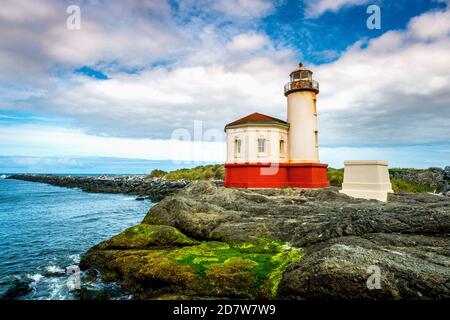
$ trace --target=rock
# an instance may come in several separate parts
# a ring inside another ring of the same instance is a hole
[[[25,295],[29,293],[32,289],[30,285],[32,281],[28,279],[19,278],[15,278],[12,282],[7,288],[4,293],[3,292],[0,296],[0,300],[13,300],[17,298]]]
[[[423,236],[418,236],[387,234],[371,234],[364,237],[343,237],[330,240],[316,247],[309,248],[310,254],[306,254],[304,259],[291,265],[285,273],[279,289],[278,298],[301,299],[437,299],[450,298],[450,266],[449,251],[445,249],[449,244],[448,240]],[[380,289],[375,289],[367,286],[367,280],[372,273],[371,266],[380,269]]]
[[[390,179],[395,178],[413,182],[422,185],[426,185],[436,189],[440,187],[444,181],[449,179],[450,175],[449,165],[443,169],[437,167],[433,167],[426,169],[400,169],[394,168],[389,170],[390,172]]]
[[[415,194],[403,193],[390,196],[387,204],[372,200],[355,199],[339,193],[337,188],[317,189],[226,189],[212,182],[197,181],[162,200],[149,211],[142,224],[121,234],[91,249],[82,260],[83,268],[99,268],[105,279],[122,283],[127,290],[141,298],[171,297],[175,294],[194,297],[239,298],[259,298],[306,299],[314,298],[353,299],[433,299],[450,298],[450,241],[450,199],[430,194]],[[379,267],[381,272],[381,289],[369,290],[366,284],[369,266]]]
[[[290,242],[297,246],[305,246],[337,237],[373,233],[394,232],[403,233],[441,234],[450,231],[450,202],[440,197],[427,194],[418,194],[392,195],[386,204],[371,200],[354,199],[340,193],[337,188],[319,189],[232,189],[220,188],[209,182],[200,181],[191,184],[173,196],[165,198],[156,206],[152,208],[144,219],[145,223],[172,225],[187,235],[197,239],[227,241],[249,241],[253,238],[265,237]]]
[[[144,176],[111,176],[105,175],[85,177],[87,176],[62,176],[33,174],[20,174],[7,177],[9,179],[14,179],[35,182],[45,183],[56,186],[72,188],[79,188],[85,192],[104,193],[116,193],[135,194],[139,196],[135,199],[141,201],[147,199],[156,202],[171,194],[175,191],[186,186],[189,182],[184,180],[168,182],[158,178],[148,178]]]
[[[229,244],[222,242],[209,241],[200,243],[187,237],[171,226],[142,225],[131,228],[110,240],[100,244],[90,250],[83,258],[80,265],[81,269],[94,268],[101,269],[104,281],[118,281],[123,284],[124,289],[130,291],[134,296],[142,299],[168,297],[175,295],[187,297],[232,298],[274,298],[284,270],[288,264],[301,258],[301,251],[297,249],[287,248],[282,242],[261,240],[257,243],[239,243]],[[146,237],[143,244],[142,233],[152,233],[150,237]],[[161,235],[168,232],[171,236]]]
[[[101,244],[94,248],[102,250],[125,249],[144,249],[159,246],[184,246],[198,244],[198,242],[189,238],[173,227],[169,226],[164,226],[140,224],[136,226],[128,228],[123,232],[115,236],[109,240],[101,243]]]

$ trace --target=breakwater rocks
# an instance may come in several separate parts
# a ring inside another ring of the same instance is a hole
[[[167,197],[151,208],[142,223],[94,247],[82,258],[81,267],[85,270],[100,270],[105,281],[117,281],[137,299],[210,298],[351,299],[450,299],[450,199],[430,194],[408,194],[390,195],[387,203],[351,198],[338,192],[337,187],[318,190],[296,189],[227,189],[205,181],[197,181]]]
[[[136,195],[138,200],[149,199],[155,202],[159,201],[176,190],[184,187],[190,182],[185,180],[173,181],[168,181],[157,178],[148,178],[144,176],[110,176],[106,175],[98,176],[64,176],[37,174],[18,174],[9,176],[8,179],[12,179],[44,183],[56,186],[71,188],[79,188],[85,192],[104,193],[120,193]]]

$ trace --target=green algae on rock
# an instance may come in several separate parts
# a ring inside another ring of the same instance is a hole
[[[274,298],[284,270],[290,263],[298,261],[302,256],[301,250],[290,246],[282,242],[263,239],[259,239],[254,242],[229,243],[213,241],[197,242],[189,238],[175,228],[164,226],[142,224],[131,228],[90,250],[83,259],[81,267],[96,267],[101,269],[105,281],[121,281],[125,289],[141,298],[157,298],[162,295],[172,294],[221,298],[263,298],[267,299]]]
[[[194,245],[198,242],[186,236],[174,227],[162,225],[155,225],[141,224],[129,228],[109,240],[99,244],[98,249],[142,249],[157,246],[177,246]]]

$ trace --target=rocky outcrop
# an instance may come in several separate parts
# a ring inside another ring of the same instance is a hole
[[[344,236],[361,235],[372,233],[437,234],[450,233],[450,200],[430,194],[409,194],[391,195],[388,203],[381,203],[375,200],[370,201],[352,198],[338,192],[338,188],[318,189],[236,189],[219,188],[207,182],[199,182],[192,184],[172,197],[163,200],[151,210],[144,220],[145,223],[172,225],[188,235],[198,239],[228,241],[247,241],[255,237],[266,237],[289,242],[300,247],[307,246],[330,239]]]
[[[99,176],[63,176],[36,174],[18,174],[9,176],[8,179],[12,179],[44,183],[56,186],[71,188],[79,188],[85,192],[104,193],[120,193],[138,195],[137,200],[149,199],[155,202],[161,200],[166,196],[171,194],[175,191],[186,186],[189,182],[185,180],[173,181],[169,181],[157,178],[148,178],[145,176],[109,176],[105,175]]]
[[[400,169],[394,168],[389,170],[390,174],[390,178],[401,179],[406,181],[410,181],[422,185],[426,185],[435,188],[442,188],[442,186],[446,181],[450,181],[450,166],[446,166],[445,168],[433,167],[426,169]]]
[[[164,199],[151,209],[138,229],[130,230],[95,247],[83,258],[82,265],[84,269],[95,268],[102,270],[106,278],[123,283],[126,289],[142,298],[169,297],[176,293],[191,297],[220,297],[303,299],[317,298],[324,299],[433,299],[450,298],[450,199],[430,194],[406,194],[390,195],[388,203],[351,198],[338,192],[336,188],[316,190],[308,189],[226,189],[209,182],[197,181]],[[374,269],[380,274],[380,288],[370,289],[366,283]],[[154,237],[159,231],[172,236]],[[159,238],[171,240],[156,243]],[[153,235],[143,236],[142,232]]]
[[[275,297],[282,273],[288,265],[301,257],[301,250],[285,246],[280,242],[261,239],[251,242],[228,243],[216,241],[198,241],[188,237],[175,228],[168,226],[142,224],[131,228],[107,241],[101,243],[89,251],[82,260],[80,266],[84,269],[100,268],[104,281],[119,281],[125,290],[133,293],[136,298],[145,299],[192,298],[263,298],[267,299]]]
[[[295,299],[450,299],[450,270],[449,243],[448,239],[432,236],[381,233],[373,233],[357,237],[353,236],[335,238],[313,246],[309,247],[303,261],[292,264],[285,273],[284,278],[280,286],[279,297]],[[376,276],[375,272],[379,273],[379,287],[374,287],[370,277]]]

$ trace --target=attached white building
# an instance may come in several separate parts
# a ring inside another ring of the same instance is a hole
[[[289,124],[285,121],[258,113],[254,113],[229,124],[225,128],[227,135],[227,163],[275,163],[288,161],[288,138]]]

